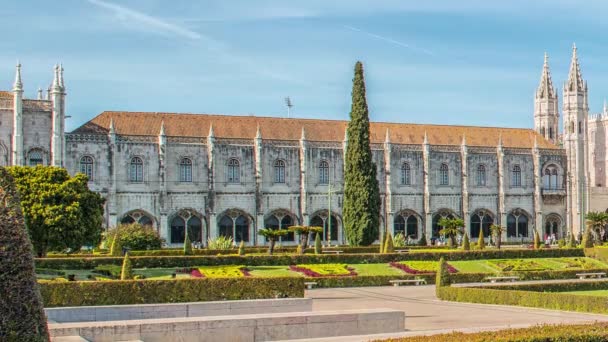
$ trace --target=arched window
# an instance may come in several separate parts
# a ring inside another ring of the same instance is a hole
[[[280,229],[286,229],[293,225],[293,221],[292,216],[281,213],[275,213],[267,218],[265,221],[265,227],[273,230]],[[288,234],[279,238],[279,241],[295,241],[295,235],[293,232],[289,232]]]
[[[133,157],[131,160],[130,165],[130,181],[133,182],[143,182],[143,162],[141,158],[137,157]]]
[[[553,131],[552,127],[549,127],[549,139],[553,139]]]
[[[180,182],[192,182],[192,163],[191,159],[187,158],[182,158],[180,162],[179,168],[180,170]]]
[[[479,236],[480,230],[484,229],[483,230],[484,237],[488,237],[490,234],[490,227],[494,222],[493,218],[489,214],[489,213],[483,210],[480,210],[471,215],[470,232],[471,238],[476,238]]]
[[[238,215],[237,217],[233,218],[225,214],[220,220],[219,225],[219,235],[227,237],[232,237],[235,244],[242,241],[249,242],[249,227],[250,223],[248,218],[243,215]]]
[[[480,164],[477,168],[476,180],[477,186],[485,186],[486,184],[486,171],[485,166]]]
[[[400,234],[404,234],[405,238],[417,239],[418,235],[418,220],[416,216],[412,213],[406,211],[394,217],[394,225],[393,229],[394,231],[394,235]]]
[[[285,183],[285,162],[282,160],[276,160],[274,164],[274,182],[277,183]]]
[[[329,165],[327,161],[321,161],[319,165],[319,183],[324,185],[329,184]]]
[[[514,165],[512,171],[512,181],[511,183],[513,187],[521,187],[522,184],[521,179],[521,169],[519,165]]]
[[[401,169],[401,184],[404,185],[411,185],[411,171],[409,163],[406,162],[402,164]]]
[[[240,164],[238,160],[234,158],[230,158],[228,162],[228,173],[227,178],[229,183],[239,183],[240,181]]]
[[[188,231],[188,235],[191,242],[202,242],[202,221],[196,216],[192,215],[188,212],[184,212],[177,216],[172,219],[170,225],[171,226],[170,239],[171,243],[183,243],[185,239],[185,230],[187,226]],[[182,217],[183,214],[187,214]]]
[[[44,162],[43,157],[43,153],[42,151],[38,149],[34,149],[29,152],[29,166],[31,166],[42,165]]]
[[[403,234],[405,235],[406,226],[406,222],[403,216],[401,215],[397,215],[394,219],[393,234],[395,235],[399,234]]]
[[[570,123],[570,132],[571,134],[574,133],[574,123],[572,120]]]
[[[338,222],[337,218],[333,215],[331,215],[331,222],[326,215],[317,215],[312,218],[310,222],[310,226],[323,227],[323,232],[321,237],[322,241],[339,241],[338,228]],[[313,242],[316,237],[316,233],[312,233],[310,238]]]
[[[453,213],[448,210],[443,209],[445,210],[440,210],[438,213],[433,216],[433,220],[431,223],[431,234],[432,234],[431,238],[438,238],[439,236],[439,231],[444,228],[443,227],[439,225],[439,221],[443,218],[446,218],[451,219],[456,218]]]
[[[127,224],[138,223],[145,226],[145,225],[152,226],[154,225],[154,222],[152,218],[148,216],[149,215],[141,210],[134,210],[136,211],[131,212],[123,217],[120,221],[121,224]]]
[[[87,176],[89,181],[93,181],[93,166],[94,162],[92,157],[88,156],[83,156],[80,160],[80,172]]]
[[[528,237],[528,217],[519,210],[515,210],[507,216],[507,237],[513,238]]]
[[[440,167],[439,177],[440,179],[440,185],[449,185],[449,169],[447,164],[443,163]]]
[[[546,167],[544,172],[543,179],[543,185],[544,189],[558,189],[558,168],[556,165],[552,164]]]
[[[171,243],[183,243],[185,239],[185,223],[184,219],[178,216],[177,216],[172,219],[170,226],[171,226],[171,231],[170,235]]]

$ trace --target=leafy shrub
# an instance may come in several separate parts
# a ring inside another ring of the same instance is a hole
[[[401,247],[405,247],[407,243],[407,240],[404,234],[403,233],[399,233],[395,235],[393,239],[393,246],[398,248]]]
[[[584,249],[544,249],[540,250],[524,249],[501,249],[503,250],[466,251],[442,250],[431,252],[380,254],[363,254],[319,255],[308,254],[302,255],[247,255],[243,256],[233,255],[209,256],[143,256],[130,258],[134,268],[150,268],[161,267],[166,268],[179,267],[233,265],[266,266],[305,264],[315,264],[338,263],[350,264],[387,263],[394,261],[421,260],[438,260],[443,256],[452,261],[463,260],[493,259],[578,257],[584,256]],[[35,259],[36,267],[56,269],[92,269],[99,265],[121,265],[123,258],[109,257],[103,257],[81,258],[70,257],[66,258],[41,258]]]
[[[501,272],[507,272],[511,271],[515,272],[524,271],[541,271],[548,270],[549,267],[542,265],[538,262],[534,260],[518,259],[510,259],[512,260],[504,259],[500,259],[496,260],[489,260],[485,263],[495,268]]]
[[[121,253],[120,248],[126,248],[132,250],[149,250],[160,249],[164,241],[153,227],[149,226],[144,226],[137,223],[133,223],[131,224],[122,224],[111,230],[107,233],[106,238],[108,241],[112,241],[112,253]],[[114,252],[115,248],[115,237],[118,236],[119,247],[117,252]]]
[[[593,248],[594,246],[594,237],[591,231],[591,229],[587,228],[589,229],[585,229],[582,240],[581,244],[583,247],[584,248]]]
[[[485,241],[484,236],[483,229],[480,229],[480,231],[477,246],[479,250],[481,250],[485,249]]]
[[[541,247],[541,241],[537,230],[535,228],[534,233],[534,238],[533,243],[534,249],[540,249]]]
[[[185,236],[183,249],[184,255],[192,255],[193,253],[192,245],[188,232],[187,228],[185,231]]]
[[[221,235],[213,239],[211,238],[208,239],[208,248],[212,250],[227,250],[232,249],[234,243],[233,242],[233,238],[231,237],[226,237]]]
[[[300,272],[307,276],[311,277],[332,276],[355,276],[357,275],[354,269],[350,268],[345,264],[325,264],[321,265],[317,264],[303,264],[299,265],[291,265],[290,268],[293,271]]]
[[[418,246],[424,247],[427,246],[427,242],[425,234],[425,232],[423,231],[419,240],[418,241]]]
[[[240,246],[239,244],[238,255],[241,256],[245,255],[245,248],[244,241],[241,241]]]
[[[438,291],[440,287],[449,286],[451,282],[450,277],[450,275],[448,269],[448,265],[444,258],[441,258],[439,262],[439,269],[437,273],[436,274],[436,287],[437,291]]]
[[[467,233],[465,231],[462,244],[462,249],[465,251],[469,251],[471,249],[470,246],[470,241]]]
[[[42,297],[46,307],[75,306],[166,303],[206,301],[257,299],[269,298],[304,297],[304,277],[281,277],[265,278],[245,277],[243,278],[212,278],[190,279],[160,280],[97,281],[69,282],[62,283],[52,282],[40,283]]]
[[[321,255],[322,251],[322,244],[320,236],[320,234],[316,234],[315,240],[314,251],[316,255]]]

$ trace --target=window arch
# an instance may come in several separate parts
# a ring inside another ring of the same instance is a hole
[[[275,161],[274,166],[274,182],[277,183],[285,183],[285,161],[279,159]]]
[[[141,158],[139,157],[133,157],[130,162],[130,174],[129,178],[131,182],[143,182],[143,162]]]
[[[231,158],[228,162],[228,172],[227,179],[229,183],[239,183],[240,181],[240,162],[235,158]]]
[[[514,165],[512,171],[512,186],[516,187],[520,187],[522,186],[521,175],[521,167],[518,165]]]
[[[457,217],[452,210],[446,209],[441,209],[443,210],[440,210],[433,216],[432,221],[432,236],[429,238],[438,238],[439,236],[439,231],[444,228],[443,227],[439,225],[439,221],[443,218],[453,219]]]
[[[190,210],[182,210],[170,221],[170,243],[183,243],[185,239],[185,233],[187,228],[189,238],[191,242],[202,242],[202,220]]]
[[[406,238],[418,239],[418,235],[419,221],[415,214],[409,211],[405,211],[394,217],[393,235],[403,234]]]
[[[329,163],[326,161],[321,161],[319,165],[319,183],[324,185],[329,184]]]
[[[449,168],[447,164],[446,163],[442,163],[440,167],[439,177],[440,179],[440,185],[449,185]]]
[[[192,182],[192,160],[188,158],[182,158],[180,161],[179,167],[180,173],[180,182]]]
[[[479,164],[477,168],[476,181],[477,186],[485,186],[486,184],[486,169],[484,165],[483,164]]]
[[[489,211],[485,210],[479,210],[471,215],[470,230],[470,234],[471,238],[477,238],[479,235],[481,230],[483,230],[484,237],[490,236],[490,227],[494,222],[493,216]]]
[[[507,237],[511,238],[515,238],[528,237],[528,226],[529,220],[527,215],[523,211],[519,209],[514,209],[507,217]]]
[[[574,121],[571,121],[570,124],[570,132],[571,134],[574,133]]]
[[[238,211],[235,210],[222,216],[219,221],[219,235],[227,237],[232,237],[235,244],[242,241],[247,242],[249,241],[249,228],[251,223],[248,217]]]
[[[401,167],[401,184],[404,185],[411,185],[411,171],[410,164],[406,162],[404,162]]]
[[[338,220],[333,213],[329,218],[327,215],[327,211],[318,214],[313,216],[310,222],[310,226],[315,226],[324,228],[321,234],[321,240],[325,242],[332,241],[336,242],[340,240],[339,231],[339,224]],[[310,237],[311,240],[314,241],[316,237],[316,233],[312,233]]]
[[[40,165],[44,164],[44,155],[41,149],[34,149],[29,152],[28,157],[29,166],[33,166]]]
[[[93,171],[94,161],[92,157],[88,156],[83,156],[80,160],[80,172],[88,177],[88,180],[91,181],[93,180]]]
[[[127,224],[138,223],[145,226],[147,225],[150,226],[154,226],[154,221],[152,217],[148,214],[142,210],[135,210],[124,215],[122,219],[120,221],[121,224]]]
[[[556,214],[549,214],[545,219],[545,227],[544,232],[545,236],[551,236],[553,233],[554,235],[559,238],[564,234],[560,234],[561,228],[561,218]],[[541,236],[540,238],[542,239],[545,237]]]
[[[265,227],[271,229],[275,230],[280,229],[286,229],[289,227],[294,225],[294,220],[290,213],[288,213],[282,210],[280,210],[273,213],[265,219]],[[294,232],[289,232],[288,234],[279,238],[279,242],[288,241],[295,241],[295,236]]]
[[[554,164],[549,164],[551,165],[546,166],[543,176],[543,185],[544,189],[557,189],[559,188],[558,175],[559,175],[558,166]]]

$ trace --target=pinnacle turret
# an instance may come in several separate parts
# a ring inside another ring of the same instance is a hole
[[[165,126],[164,121],[165,120],[161,121],[161,125],[159,135],[162,136],[166,136],[165,130]]]
[[[568,79],[566,83],[565,89],[569,91],[584,91],[586,87],[585,83],[583,80],[578,59],[577,54],[577,49],[575,44],[573,44],[573,49],[571,62],[569,72]]]
[[[556,95],[553,85],[551,77],[550,69],[548,63],[548,55],[545,51],[543,69],[541,75],[540,82],[539,86],[537,90],[537,98],[554,98]]]
[[[23,91],[23,85],[21,75],[21,64],[18,62],[16,66],[16,70],[15,81],[13,87],[13,91]]]
[[[54,68],[54,76],[53,81],[51,87],[51,92],[57,92],[61,91],[60,82],[59,84],[60,74],[60,69],[59,65],[56,64]]]
[[[301,132],[301,139],[299,140],[305,141],[306,139],[306,132],[304,127],[303,125]]]

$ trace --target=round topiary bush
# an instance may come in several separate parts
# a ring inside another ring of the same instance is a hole
[[[109,231],[106,236],[107,241],[106,245],[110,246],[114,243],[114,239],[117,235],[119,239],[119,247],[131,250],[149,250],[160,249],[164,241],[153,227],[149,226],[144,226],[137,223],[130,224],[122,224]]]

